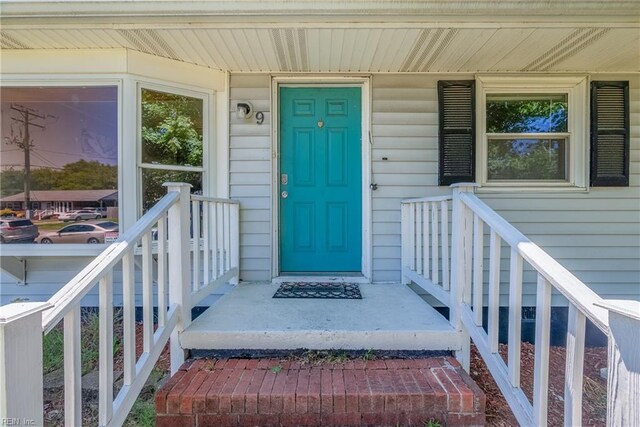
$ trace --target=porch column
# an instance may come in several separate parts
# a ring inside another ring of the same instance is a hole
[[[43,384],[42,339],[43,335],[42,322],[42,311],[50,308],[51,304],[44,302],[31,302],[29,303],[13,303],[0,307],[0,423],[13,423],[13,425],[43,425]]]
[[[640,426],[640,401],[637,396],[640,391],[640,302],[636,301],[612,300],[607,300],[599,305],[609,310],[609,328],[607,397],[607,425],[628,426]]]
[[[168,263],[169,305],[178,305],[178,322],[170,337],[170,363],[172,376],[185,361],[185,353],[180,344],[179,337],[182,332],[191,322],[191,298],[190,268],[191,264],[190,237],[190,194],[191,184],[185,183],[163,183],[169,192],[178,192],[180,196],[178,201],[168,210]]]

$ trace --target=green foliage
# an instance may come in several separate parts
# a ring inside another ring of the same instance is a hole
[[[441,427],[441,424],[436,420],[432,418],[432,419],[429,420],[424,422],[424,427]]]
[[[277,373],[281,372],[282,368],[280,365],[276,365],[272,367],[271,366],[270,371],[273,373]]]
[[[377,357],[374,350],[372,349],[370,349],[366,351],[362,357],[365,361],[371,360],[375,360]]]
[[[104,164],[97,161],[80,160],[76,162],[67,164],[61,169],[39,168],[31,170],[31,190],[81,190],[104,189],[116,189],[118,177],[117,166]],[[24,189],[24,179],[23,170],[18,170],[11,168],[0,173],[1,188],[0,193],[2,197],[21,193]]]
[[[142,132],[143,162],[187,166],[201,166],[203,150],[202,119],[202,101],[198,99],[148,90],[142,90]]]
[[[63,354],[64,334],[61,328],[55,328],[47,334],[43,336],[43,373],[47,374],[63,367]]]
[[[488,173],[489,179],[500,179],[541,180],[564,179],[565,175],[564,160],[564,144],[560,141],[542,140],[508,140],[493,140],[488,145]]]
[[[156,413],[153,399],[137,399],[132,408],[124,424],[127,427],[151,427],[155,426]]]
[[[500,94],[488,98],[486,108],[488,133],[520,133],[543,132],[567,132],[567,101],[556,96],[548,95],[536,96],[530,99],[525,96],[508,96],[505,100]]]

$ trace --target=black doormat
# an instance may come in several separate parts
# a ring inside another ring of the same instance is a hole
[[[332,299],[362,299],[358,284],[348,283],[307,282],[283,282],[273,296],[273,298],[309,298]]]

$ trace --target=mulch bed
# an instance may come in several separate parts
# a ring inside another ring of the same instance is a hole
[[[600,369],[607,367],[607,349],[603,347],[586,347],[584,353],[584,375],[583,415],[582,426],[606,426],[606,380],[600,377]],[[487,425],[494,426],[517,426],[518,424],[503,396],[475,347],[472,345],[471,358],[471,376],[485,393],[487,397],[486,404],[486,415]],[[548,426],[563,426],[564,415],[565,347],[550,347]],[[522,343],[521,352],[521,386],[530,401],[533,393],[534,350],[534,345],[527,343]],[[504,360],[507,360],[507,346],[501,343],[499,351]]]

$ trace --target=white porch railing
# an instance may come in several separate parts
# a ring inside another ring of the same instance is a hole
[[[239,272],[239,205],[235,201],[194,196],[189,195],[190,184],[167,183],[168,193],[131,228],[68,283],[46,303],[11,304],[0,308],[0,420],[17,419],[37,425],[43,425],[42,373],[42,330],[46,334],[63,319],[64,325],[64,377],[65,425],[78,426],[82,425],[80,306],[82,298],[96,285],[99,289],[99,426],[122,425],[166,344],[170,339],[171,373],[175,373],[184,361],[184,353],[179,342],[179,334],[191,322],[191,309],[219,285],[226,282],[237,283]],[[114,271],[120,264],[122,269],[123,303],[123,350],[124,360],[123,385],[114,400],[113,393],[113,283]],[[143,353],[136,358],[135,312],[136,264],[141,266],[143,325]],[[158,307],[156,329],[154,323],[154,306]],[[157,261],[157,272],[154,279],[154,265]]]
[[[608,402],[607,424],[612,425],[640,425],[640,344],[637,332],[640,325],[640,306],[629,302],[606,302],[556,261],[473,194],[473,184],[454,185],[453,193],[450,288],[445,280],[439,281],[437,270],[432,269],[439,256],[432,253],[439,249],[442,277],[448,266],[444,261],[448,248],[445,243],[446,197],[405,200],[402,204],[402,283],[415,282],[450,309],[450,323],[461,332],[462,348],[457,357],[468,371],[470,360],[470,339],[472,339],[521,426],[546,426],[547,419],[551,293],[553,288],[569,301],[569,321],[567,335],[564,424],[568,426],[582,425],[583,368],[586,319],[590,320],[609,337]],[[521,321],[523,274],[525,262],[537,272],[537,290],[533,403],[529,401],[520,386]],[[498,317],[500,302],[501,247],[503,242],[510,248],[509,279],[509,302],[508,364],[498,353]],[[485,257],[489,259],[488,272],[488,327],[485,333],[483,322]],[[484,249],[485,228],[489,236],[488,255]],[[432,252],[431,270],[427,263],[429,247]],[[438,221],[441,225],[440,244],[437,239]],[[441,216],[432,213],[439,203]],[[610,328],[610,323],[615,321],[618,328]],[[621,346],[621,339],[629,344]]]

